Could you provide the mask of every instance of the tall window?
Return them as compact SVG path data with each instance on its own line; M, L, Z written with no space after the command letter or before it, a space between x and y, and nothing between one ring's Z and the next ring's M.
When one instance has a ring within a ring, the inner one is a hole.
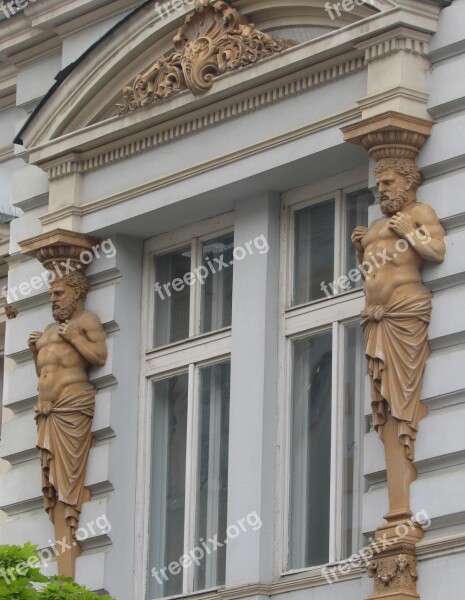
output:
M350 241L351 232L356 225L368 225L368 207L375 201L363 182L344 188L342 179L340 190L330 190L335 181L322 184L318 191L312 186L287 193L284 198L283 243L286 256L283 288L285 352L285 396L288 400L284 417L286 424L286 491L284 495L286 544L283 563L284 571L314 567L347 558L361 546L360 503L362 483L361 462L361 444L363 432L363 395L366 367L364 358L362 333L359 324L359 314L363 305L362 278L357 266L357 258Z
M145 433L150 451L146 459L150 466L146 490L145 515L138 518L146 534L144 565L148 599L161 598L214 588L224 584L226 565L226 545L214 552L202 551L204 541L211 539L226 540L228 476L230 352L234 239L232 215L225 215L148 241L146 245L146 294L150 299L146 310L148 326L145 373L146 399L144 406Z

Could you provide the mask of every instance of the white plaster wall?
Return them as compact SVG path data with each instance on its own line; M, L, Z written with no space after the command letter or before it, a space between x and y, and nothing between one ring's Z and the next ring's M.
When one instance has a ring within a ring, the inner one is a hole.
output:
M12 144L15 133L15 124L19 119L24 118L25 114L23 109L16 107L11 107L0 110L0 147L10 144Z
M17 75L17 106L26 105L31 102L36 101L46 94L49 89L55 82L55 77L61 69L61 51L47 57L43 57L32 63L28 63L20 68Z

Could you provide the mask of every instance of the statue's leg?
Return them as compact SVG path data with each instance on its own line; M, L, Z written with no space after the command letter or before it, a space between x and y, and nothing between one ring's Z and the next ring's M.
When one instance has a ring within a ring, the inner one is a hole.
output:
M389 513L385 517L388 522L402 521L412 515L410 508L410 485L417 477L417 472L411 461L407 457L405 448L401 443L398 432L398 420L392 416L389 410L387 410L386 421L382 428L381 433L385 448L385 452L387 471L387 476L389 503Z
M65 542L71 549L66 548L63 544L58 543L56 549L58 554L57 558L58 566L58 574L74 578L75 576L75 565L76 559L81 553L81 549L77 541L73 537L71 528L66 524L65 517L65 504L58 501L53 509L53 519L55 530L55 534L57 542Z

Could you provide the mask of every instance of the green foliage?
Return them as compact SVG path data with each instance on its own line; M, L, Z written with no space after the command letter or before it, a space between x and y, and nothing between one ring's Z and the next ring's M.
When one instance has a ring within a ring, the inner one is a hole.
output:
M115 600L107 596L100 596L84 587L79 585L69 578L61 577L50 577L47 585L43 587L38 596L37 595L38 600Z
M27 543L22 546L0 546L0 600L115 600L109 596L101 596L76 583L72 579L64 577L49 577L41 574L39 568L40 564L36 552L37 546Z
M46 582L47 578L40 573L39 569L34 568L34 561L30 558L36 556L36 547L27 542L24 546L0 546L0 600L35 600L39 597L34 588L33 583Z

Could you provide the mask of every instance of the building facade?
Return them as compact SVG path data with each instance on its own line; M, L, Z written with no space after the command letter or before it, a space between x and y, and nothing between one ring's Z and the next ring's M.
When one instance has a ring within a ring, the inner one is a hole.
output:
M368 546L388 507L384 448L372 426L369 383L359 319L364 303L361 277L350 238L353 229L380 217L373 159L354 132L361 122L371 136L397 131L401 146L416 145L423 181L417 197L435 209L447 233L445 263L424 267L423 278L434 295L429 335L432 354L427 364L421 397L430 414L421 423L416 448L417 479L412 485L412 511L426 532L418 547L418 593L422 600L462 600L460 578L465 562L465 315L465 218L461 182L465 182L464 128L465 0L377 0L333 3L320 0L244 0L225 2L98 0L33 0L4 6L0 29L0 177L2 201L21 211L6 231L7 301L18 313L6 321L0 481L0 544L21 544L28 540L49 549L55 532L44 510L34 416L38 382L27 342L30 331L41 330L52 320L44 267L21 250L21 243L60 230L96 237L88 262L92 287L87 303L105 325L109 355L105 366L91 371L98 390L86 484L93 491L81 514L76 580L95 590L105 590L120 600L149 600L181 595L235 600L292 595L294 600L362 600L373 593ZM204 56L206 38L217 47L216 62ZM179 64L185 59L190 67L180 76Z

